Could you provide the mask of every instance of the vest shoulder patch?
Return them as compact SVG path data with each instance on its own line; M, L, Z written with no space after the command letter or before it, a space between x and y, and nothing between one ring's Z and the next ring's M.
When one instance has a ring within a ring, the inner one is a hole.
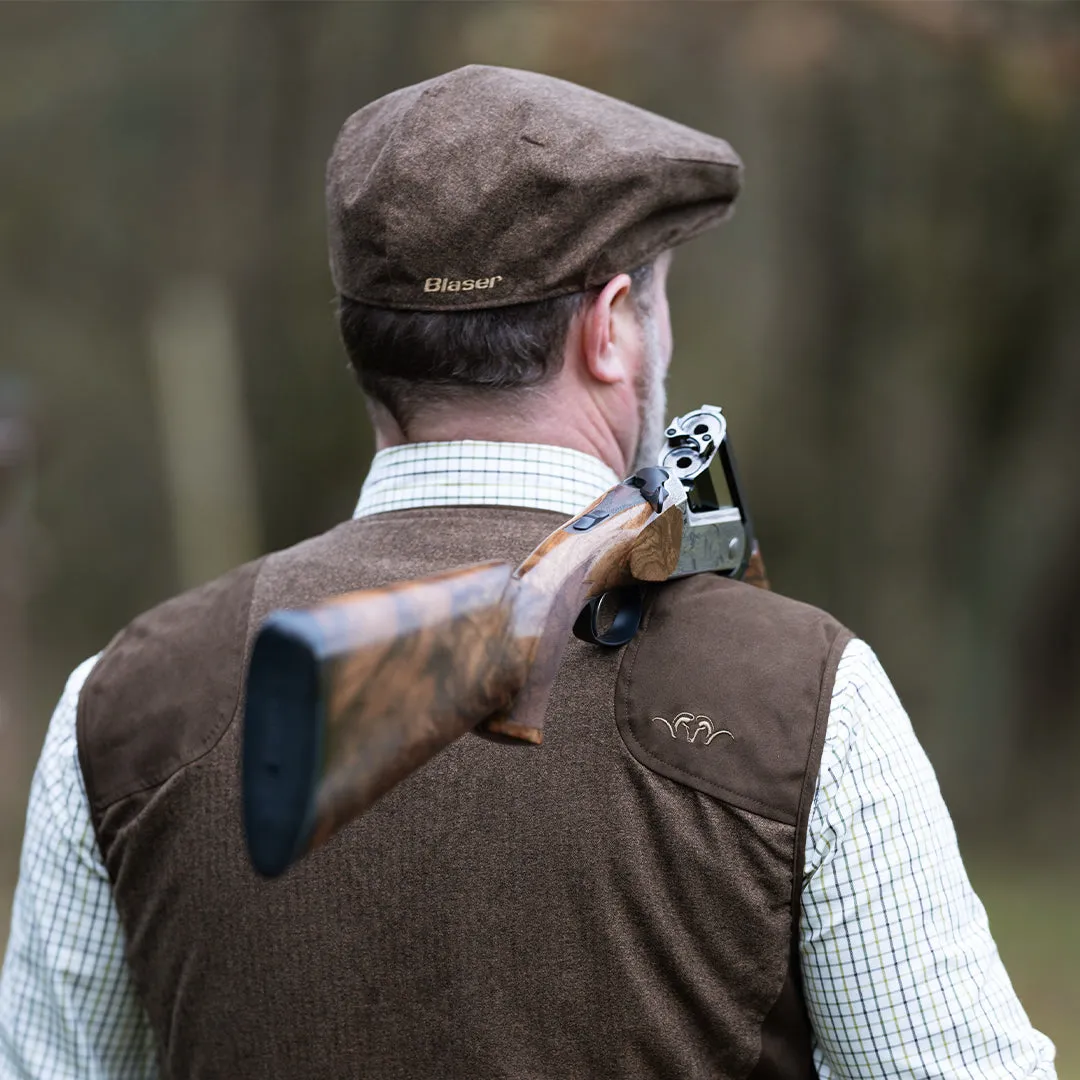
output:
M628 647L621 666L616 693L616 724L629 753L648 769L741 808L787 824L797 824L806 783L814 781L839 657L852 634L824 611L717 575L701 574L668 583L652 590L641 632Z
M94 668L81 692L77 714L78 753L95 825L106 808L129 795L154 788L215 746L234 719L240 694L251 598L262 560L256 560L202 586L166 601L138 617L113 639Z

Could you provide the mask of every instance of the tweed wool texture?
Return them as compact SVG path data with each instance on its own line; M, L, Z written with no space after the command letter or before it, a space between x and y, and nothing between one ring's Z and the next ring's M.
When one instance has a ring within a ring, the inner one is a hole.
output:
M353 114L342 128L328 163L326 189L331 273L338 292L358 302L397 309L448 311L498 307L550 298L601 285L617 273L634 269L728 217L741 183L742 161L725 141L575 84L527 71L472 64L384 96Z
M789 736L802 747L801 784L776 787L768 774L738 777L757 810L731 805L645 767L626 750L615 716L625 653L571 641L551 696L543 748L502 745L470 735L458 740L279 880L259 880L246 859L239 813L240 680L252 629L268 611L488 558L517 562L563 518L559 514L497 507L402 510L352 522L232 576L212 597L204 587L137 620L138 651L115 641L90 677L80 711L80 740L91 810L128 944L128 960L169 1077L321 1077L361 1067L374 1076L807 1077L813 1074L810 1028L791 977L799 879L799 794L813 783L812 738L829 700L836 650L820 647L796 679L789 679L793 639L836 639L838 624L802 605L719 579L707 626L666 617L685 583L656 591L649 618L673 628L671 655L685 655L708 641L711 665L689 662L687 679L649 694L649 705L672 715L687 692L704 713L746 713L742 737L753 738L754 703L740 699L741 673L769 654L775 710L760 717L760 739ZM725 595L734 588L743 607L766 606L768 638L739 636L744 616L726 617ZM136 726L141 746L113 753L115 734ZM248 633L227 641L241 611ZM805 686L814 687L809 708L798 707ZM171 762L172 775L160 780L160 762Z

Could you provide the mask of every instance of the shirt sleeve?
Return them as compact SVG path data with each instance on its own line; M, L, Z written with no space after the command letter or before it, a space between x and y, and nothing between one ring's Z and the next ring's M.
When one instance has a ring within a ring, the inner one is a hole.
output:
M991 936L985 911L972 889L958 850L955 832L931 766L888 679L870 647L857 639L847 646L838 668L818 783L809 821L802 899L801 952L805 997L816 1040L815 1061L821 1078L1055 1078L1053 1043L1033 1028L1014 991Z
M124 955L124 939L110 884L95 838L77 752L75 721L79 693L96 657L74 670L52 718L32 783L19 876L13 904L11 930L0 980L0 1080L149 1080L157 1076L153 1038L146 1016L136 996Z

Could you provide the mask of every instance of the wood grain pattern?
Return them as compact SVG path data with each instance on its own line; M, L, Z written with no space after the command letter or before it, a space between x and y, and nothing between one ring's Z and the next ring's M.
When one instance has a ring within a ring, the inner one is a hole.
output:
M771 589L764 562L756 540L745 572L742 578L744 582L767 590Z
M320 843L453 739L470 730L478 718L507 707L525 677L525 654L508 632L511 609L506 602L512 568L498 563L338 598L317 610L335 623L337 653L324 668L326 740L324 776L317 795L315 844Z
M672 504L658 515L635 487L619 484L546 539L515 569L505 563L490 563L383 588L346 594L311 610L319 628L321 688L309 722L324 725L322 773L314 797L314 825L307 848L316 847L449 743L472 729L493 737L540 743L549 693L576 617L587 599L636 581L659 582L673 574L680 554L683 523L682 507Z

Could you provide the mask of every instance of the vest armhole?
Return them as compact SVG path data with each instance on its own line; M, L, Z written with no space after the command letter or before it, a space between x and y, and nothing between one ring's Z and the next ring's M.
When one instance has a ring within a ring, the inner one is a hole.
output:
M766 1018L762 1033L762 1057L749 1080L768 1075L767 1068L782 1042L772 1037L773 1020L786 1013L788 1024L794 1024L800 1038L805 1037L809 1067L805 1074L808 1078L816 1076L812 1055L813 1033L805 1000L801 964L802 885L809 818L818 781L821 757L827 732L836 675L840 659L854 635L844 628L832 643L823 674L817 712L804 783L799 802L792 870L791 931L790 967L788 977L773 1009Z
M747 1080L760 1080L780 1076L811 1080L817 1075L813 1060L813 1031L805 1001L801 968L801 884L804 870L807 829L818 777L838 665L844 651L854 635L844 628L832 643L824 669L804 783L799 802L792 870L791 928L789 969L780 993L762 1025L760 1056ZM805 1053L793 1053L793 1046L801 1046Z
M844 627L833 641L823 671L814 727L798 809L792 870L792 936L793 956L799 957L799 938L801 927L801 889L804 870L808 824L819 777L820 764L827 731L838 666L844 652L855 636ZM796 966L796 976L801 987L798 964Z

